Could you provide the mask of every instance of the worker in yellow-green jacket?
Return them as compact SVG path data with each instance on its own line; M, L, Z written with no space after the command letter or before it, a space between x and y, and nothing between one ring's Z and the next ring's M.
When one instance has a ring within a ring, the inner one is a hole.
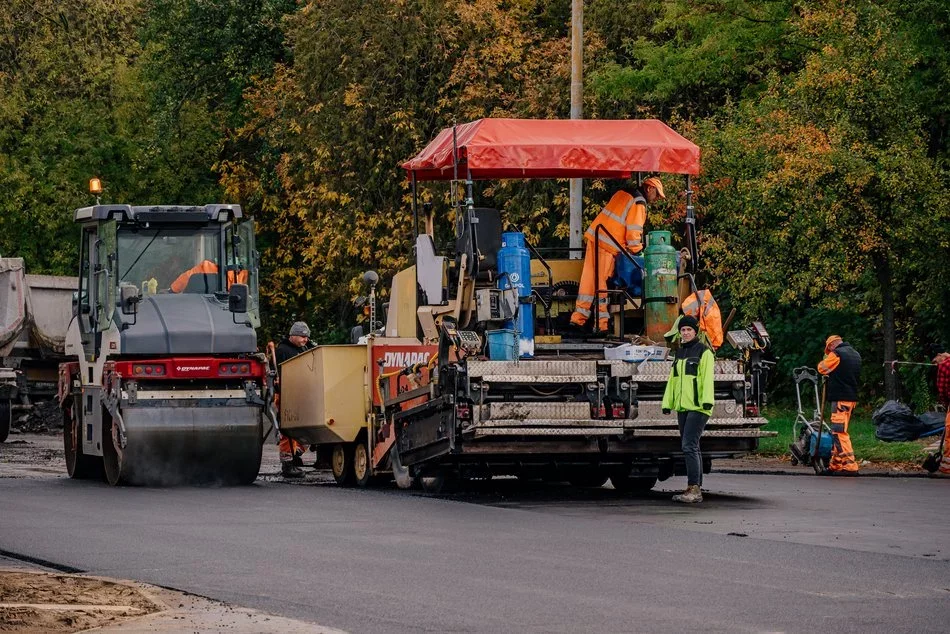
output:
M676 352L662 402L663 413L667 415L676 410L687 474L687 488L684 493L673 496L673 501L685 503L697 503L702 501L702 460L700 446L700 438L714 407L714 352L697 338L698 322L694 317L688 315L681 318L679 324L681 343Z

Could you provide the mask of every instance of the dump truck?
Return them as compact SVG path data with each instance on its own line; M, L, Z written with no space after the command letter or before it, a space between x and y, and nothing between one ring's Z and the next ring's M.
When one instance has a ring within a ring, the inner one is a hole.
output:
M672 363L664 333L672 328L685 298L696 292L695 271L698 258L690 177L699 170L699 148L659 121L553 121L484 119L444 130L423 150L404 164L412 188L415 264L393 276L384 323L379 327L371 316L369 332L352 345L321 346L285 363L282 369L282 432L324 451L338 483L363 485L391 473L401 487L419 483L432 492L455 480L500 475L566 480L578 486L602 486L609 478L616 490L644 491L685 469L676 418L661 411L662 396ZM568 255L546 257L517 230L504 230L500 210L476 206L476 183L498 179L580 178L629 179L643 173L673 173L685 176L686 230L681 251L673 247L670 232L650 232L642 260L618 242L617 266L638 272L597 289L595 296L606 296L610 328L608 335L570 328L583 262ZM714 459L742 456L756 450L766 420L760 416L768 334L761 322L729 333L733 359L720 354L715 363L715 409L701 440L706 472ZM419 203L419 185L428 181L452 181L454 238L444 256L435 247L437 213Z
M36 405L54 400L57 394L58 366L63 359L66 331L72 315L72 298L78 286L78 277L31 274L27 272L22 258L0 258L0 442L6 440L14 417L30 412Z
M58 394L64 419L64 443L67 471L71 478L104 478L111 484L163 484L203 482L252 483L259 473L264 438L270 429L272 396L264 356L257 351L256 329L260 323L258 299L258 268L252 221L244 219L240 205L212 204L201 206L134 206L122 204L98 204L75 210L74 219L81 229L76 309L65 338L66 361L59 367Z

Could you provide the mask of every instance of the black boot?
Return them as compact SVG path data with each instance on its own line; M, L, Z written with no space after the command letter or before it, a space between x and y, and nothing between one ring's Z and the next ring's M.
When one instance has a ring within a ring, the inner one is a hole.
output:
M301 478L305 475L302 470L291 462L281 462L281 473L282 477L287 478Z

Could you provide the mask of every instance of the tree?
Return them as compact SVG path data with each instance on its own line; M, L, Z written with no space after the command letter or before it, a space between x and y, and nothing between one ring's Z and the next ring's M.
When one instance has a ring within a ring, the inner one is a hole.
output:
M317 322L316 330L339 332L351 315L350 298L359 293L358 279L366 268L376 268L384 279L407 264L413 246L407 180L398 166L420 149L441 127L484 116L550 116L567 113L568 62L565 31L556 39L545 38L546 15L530 0L503 4L489 0L462 3L433 0L373 0L363 3L322 0L306 4L286 22L294 60L248 93L253 116L237 133L236 144L242 150L221 165L227 192L254 209L267 245L265 299L280 328L296 316ZM540 225L551 221L540 204L527 212ZM424 192L425 198L443 202L444 189Z
M929 267L935 257L946 262L948 210L938 202L948 193L937 164L929 155L922 108L917 96L908 90L918 64L918 51L907 34L908 24L879 3L828 1L807 10L796 28L815 50L806 56L804 68L786 77L772 76L767 93L727 110L716 122L706 123L702 135L707 151L704 199L708 230L715 234L705 243L714 276L736 298L748 302L750 310L763 312L770 306L845 308L870 317L879 330L883 360L896 359L903 334L911 327L914 315L906 309L920 290L946 275ZM885 395L895 399L897 386L892 375L885 374Z
M90 176L102 176L110 195L123 191L134 179L129 168L136 160L124 131L136 124L128 117L133 111L125 107L133 74L129 67L136 54L135 26L141 14L133 0L36 0L29 2L14 0L0 16L0 185L5 193L0 203L0 253L23 257L29 271L63 273L74 272L78 238L70 211L93 200L84 190Z

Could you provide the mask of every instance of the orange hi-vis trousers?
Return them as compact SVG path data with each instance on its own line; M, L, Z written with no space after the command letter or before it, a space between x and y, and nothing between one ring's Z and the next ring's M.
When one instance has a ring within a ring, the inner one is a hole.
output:
M948 410L945 421L945 428L942 449L942 455L940 465L938 471L941 474L950 476L950 407Z
M585 250L584 266L579 284L579 289L575 309L571 318L571 323L580 326L585 325L592 313L592 304L598 288L607 289L607 279L614 273L616 254L603 249L599 250L597 266L598 270L595 273L595 252L597 248L593 241L589 241ZM606 293L602 293L597 297L598 309L598 330L603 331L608 329L609 316L608 309L608 297Z
M646 216L646 199L621 190L615 193L585 232L585 259L575 308L570 323L580 326L585 325L591 315L594 296L597 295L598 317L598 330L605 331L609 327L608 298L606 293L597 294L597 289L607 289L607 280L613 273L615 266L615 258L619 251L618 245L623 245L630 252L637 255L642 249L642 237ZM610 239L601 232L608 233L614 240ZM595 271L595 252L597 261Z
M282 463L287 462L291 462L294 457L304 454L306 449L302 444L295 440L277 432L277 437L279 453L279 458ZM274 397L275 402L274 405L279 417L280 395L276 394Z
M297 456L302 455L306 450L302 444L293 439L278 433L278 439L279 457L281 462L291 462L294 457Z
M829 471L838 471L857 472L859 468L855 458L851 441L848 431L849 422L856 403L848 401L837 401L831 403L831 422L830 426L833 434L833 441L832 454L829 466Z

